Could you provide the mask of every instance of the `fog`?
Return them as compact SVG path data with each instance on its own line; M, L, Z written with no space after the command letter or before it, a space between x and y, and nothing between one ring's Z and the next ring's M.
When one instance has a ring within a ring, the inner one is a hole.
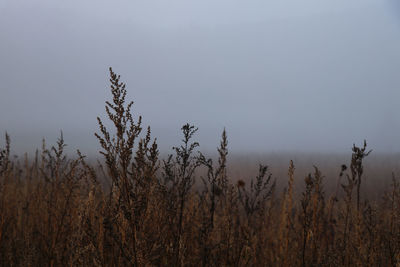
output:
M51 143L58 137L61 129L71 149L79 148L90 155L100 149L93 134L97 129L96 116L105 119L104 101L110 99L108 66L113 68L127 85L129 99L135 101L134 114L143 116L143 125L150 125L163 151L167 150L180 141L180 128L186 121L200 127L196 138L204 150L210 150L217 146L223 129L227 130L230 150L234 152L349 152L353 143L360 144L365 138L371 148L379 152L400 152L400 146L400 6L396 0L301 0L236 1L220 0L119 1L80 0L61 1L49 0L0 0L0 134L7 132L11 135L13 151L20 153L40 147L43 136Z

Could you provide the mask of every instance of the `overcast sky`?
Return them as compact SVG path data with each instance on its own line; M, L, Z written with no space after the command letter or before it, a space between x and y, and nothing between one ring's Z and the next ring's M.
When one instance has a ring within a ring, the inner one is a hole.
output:
M135 114L141 114L145 125L151 125L163 151L180 142L180 126L188 121L199 127L198 141L205 150L213 149L218 144L221 131L226 127L232 152L250 151L264 152L295 151L349 152L353 142L360 144L364 138L375 151L400 152L400 6L397 0L276 0L245 1L223 0L124 0L113 1L95 0L0 0L0 133L10 132L15 152L30 151L40 146L42 136L53 143L61 129L70 148L80 148L89 154L100 149L93 134L96 130L96 115L105 118L104 101L110 98L107 67L112 66L127 84L129 98L135 101Z

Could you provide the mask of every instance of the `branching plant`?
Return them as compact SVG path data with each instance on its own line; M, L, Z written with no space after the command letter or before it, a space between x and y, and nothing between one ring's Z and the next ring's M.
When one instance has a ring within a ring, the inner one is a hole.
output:
M54 146L47 147L45 140L32 159L26 154L22 159L11 155L10 137L6 134L4 147L0 149L0 266L398 266L400 262L400 185L394 175L389 189L373 193L384 196L377 199L362 197L372 189L361 185L364 178L364 160L369 154L365 140L362 148L353 145L350 166L342 165L336 189L328 187L330 174L324 174L315 166L313 173L306 176L303 190L296 182L294 162L290 162L287 187L279 192L282 184L273 179L268 167L260 164L257 177L250 179L244 173L232 171L227 164L228 146L227 133L223 131L216 161L200 152L198 143L193 141L198 129L187 123L181 128L183 136L181 145L173 148L172 154L161 160L156 140L152 137L150 128L142 128L142 118L133 116L133 102L128 102L126 86L110 68L111 100L106 102L107 120L98 118L99 132L95 134L101 146L100 154L105 160L96 163L79 152L73 157L66 155L64 137L62 133Z

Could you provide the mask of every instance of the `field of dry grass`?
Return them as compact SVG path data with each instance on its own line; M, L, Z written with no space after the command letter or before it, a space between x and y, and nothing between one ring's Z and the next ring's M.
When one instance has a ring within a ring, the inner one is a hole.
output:
M361 147L354 146L347 156L322 157L315 155L302 160L301 155L271 155L254 157L234 156L228 161L228 139L224 130L216 157L211 159L199 152L195 127L187 124L182 127L182 144L174 148L173 153L164 159L160 159L156 141L152 138L150 129L142 130L140 118L134 118L130 111L132 103L125 103L126 91L118 76L111 71L112 101L106 103L106 112L113 128L107 128L99 117L99 131L96 135L102 148L103 164L93 164L78 152L75 158L67 158L64 154L64 142L62 135L55 146L47 147L45 143L33 159L12 158L9 137L0 151L0 265L5 266L282 266L400 266L400 192L399 179L392 173L399 173L398 160L394 155L371 156L365 142ZM254 168L257 161L269 163L271 167L260 165Z

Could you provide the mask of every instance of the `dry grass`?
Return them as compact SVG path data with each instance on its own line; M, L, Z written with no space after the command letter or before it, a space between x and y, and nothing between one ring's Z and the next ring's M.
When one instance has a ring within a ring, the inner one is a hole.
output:
M198 152L199 144L193 141L197 128L187 124L182 127L183 141L165 160L160 160L156 142L151 137L150 128L142 135L141 118L135 120L131 113L132 103L125 104L126 89L110 68L113 100L106 103L106 112L114 129L107 129L99 117L99 131L96 135L101 145L105 162L100 166L89 164L79 152L73 160L64 156L64 141L62 135L55 146L48 149L43 141L41 153L37 152L34 160L10 158L10 140L7 135L5 148L0 150L0 266L245 266L400 266L400 183L394 175L390 185L379 193L379 197L366 197L365 173L374 173L364 169L364 160L369 154L365 144L360 148L354 145L348 167L344 165L328 175L337 176L327 191L323 172L315 166L311 174L299 175L292 161L286 169L287 177L279 186L267 166L260 165L253 178L245 177L248 171L230 171L227 166L228 144L226 132L223 132L216 162ZM101 179L106 179L110 186L102 186Z

